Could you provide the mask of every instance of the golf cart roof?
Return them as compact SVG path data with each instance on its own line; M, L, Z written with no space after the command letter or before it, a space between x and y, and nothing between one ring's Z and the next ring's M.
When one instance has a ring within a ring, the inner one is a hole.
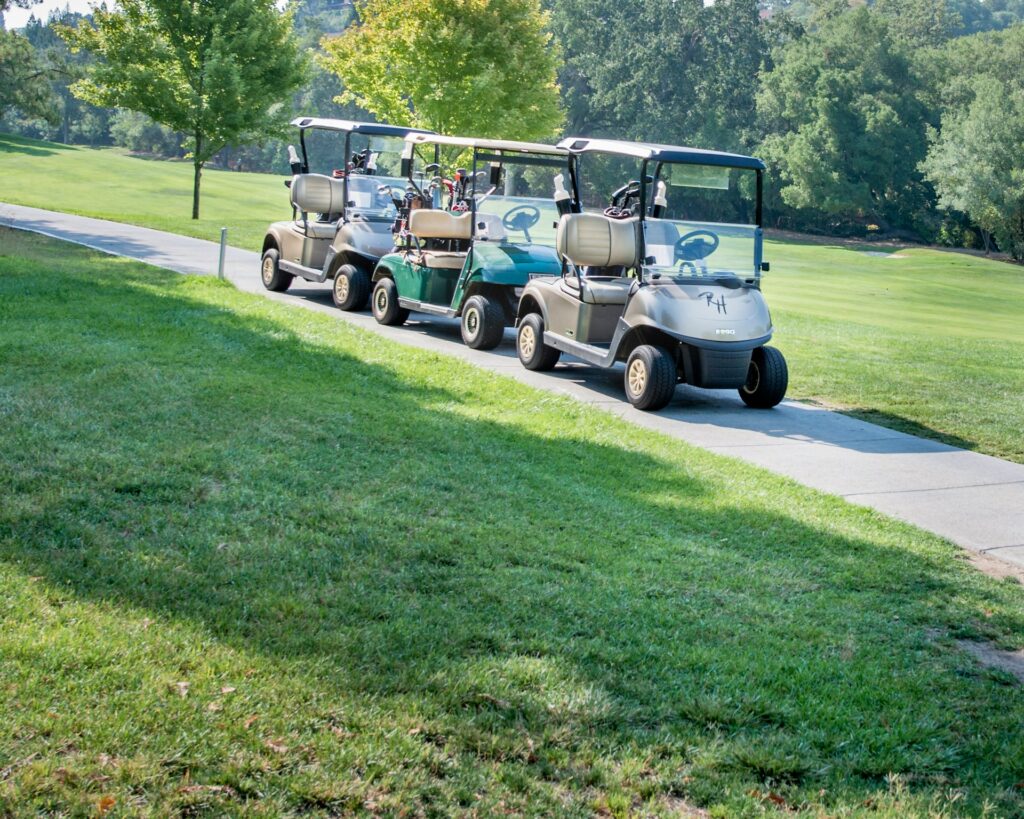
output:
M416 129L405 126L396 126L380 123L369 123L336 119L308 117L300 117L293 120L290 124L301 129L315 129L386 136L404 137L411 133L429 133L420 129Z
M444 136L420 132L407 135L406 141L415 144L440 144L475 149L522 152L523 153L539 153L553 155L566 156L568 152L563 147L539 143L524 142L508 140Z
M659 144L605 139L595 139L579 137L567 137L558 143L558 147L576 154L590 152L599 152L623 155L659 162L670 162L758 170L764 170L765 166L761 159L748 156L694 148Z

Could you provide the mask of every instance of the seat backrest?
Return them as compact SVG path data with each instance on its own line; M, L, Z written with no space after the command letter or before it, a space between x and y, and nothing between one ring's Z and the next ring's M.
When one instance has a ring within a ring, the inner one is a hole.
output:
M556 235L556 247L559 253L578 265L605 267L610 266L633 266L636 262L637 252L636 219L616 220L600 214L581 213L563 215L559 222Z
M290 190L292 204L301 211L305 213L340 213L343 209L344 195L343 180L317 174L300 174L293 177Z
M409 231L418 238L423 239L431 238L469 240L472 234L472 214L468 211L458 216L444 210L418 209L411 212L409 220Z

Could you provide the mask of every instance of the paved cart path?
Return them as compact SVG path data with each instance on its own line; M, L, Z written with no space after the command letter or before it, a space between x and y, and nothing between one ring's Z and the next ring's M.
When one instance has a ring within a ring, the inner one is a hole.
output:
M238 288L327 314L408 345L453 356L547 391L567 394L633 422L718 453L730 455L932 531L968 549L1024 566L1024 466L901 433L816 407L788 401L771 411L747 410L734 391L709 391L680 386L670 407L656 414L635 410L623 399L621 369L606 372L577 362L558 367L553 373L532 373L522 368L516 357L512 330L496 352L471 351L461 343L457 322L437 319L413 321L401 328L379 326L369 313L344 313L333 307L328 284L316 285L297 280L287 294L265 292L259 280L259 254L228 247L224 273ZM37 232L182 273L211 275L217 272L218 244L120 223L0 203L0 224Z

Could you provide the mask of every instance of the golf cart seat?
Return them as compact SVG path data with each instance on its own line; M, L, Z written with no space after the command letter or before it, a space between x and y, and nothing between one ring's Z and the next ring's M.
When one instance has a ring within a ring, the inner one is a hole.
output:
M559 221L556 236L556 248L559 253L577 266L614 267L635 267L637 254L636 219L620 220L612 219L601 214L587 213L564 214Z
M409 232L419 240L444 240L467 241L472 237L472 215L469 211L457 216L447 211L421 209L412 211L409 220ZM414 262L430 268L462 269L467 253L429 249L418 249Z
M624 305L636 281L635 279L624 277L600 277L586 276L580 279L581 289L580 298L585 303L603 305Z
M333 239L337 231L336 221L320 221L308 218L310 214L338 215L343 209L343 184L341 180L318 174L299 174L293 177L290 189L291 202L301 212L302 218L295 221L296 228L307 237L321 239Z

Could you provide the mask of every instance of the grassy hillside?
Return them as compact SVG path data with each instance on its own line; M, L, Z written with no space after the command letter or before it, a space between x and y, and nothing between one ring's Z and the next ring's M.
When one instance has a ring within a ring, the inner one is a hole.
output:
M764 284L778 329L775 342L791 361L791 397L815 400L888 426L1024 462L1024 436L1020 436L1024 377L1024 268L958 253L924 249L900 250L896 258L882 258L853 248L772 241L765 252L773 267ZM232 244L259 250L267 222L288 216L287 193L279 177L211 171L205 175L203 221L190 221L191 169L187 164L140 160L115 151L63 147L0 136L0 174L4 179L3 200L132 222L215 240L221 225L229 226Z
M1024 588L972 572L953 547L912 528L518 383L200 278L182 277L43 239L0 232L0 815L392 815L679 816L701 807L730 818L776 811L814 816L1022 815L1024 699L1010 674L977 666L956 640L1017 647L1024 632Z
M219 242L220 227L228 227L231 245L259 250L269 220L289 217L288 193L282 182L285 177L207 169L202 176L201 220L191 220L193 166L188 161L147 160L131 156L120 149L99 149L61 145L0 134L0 177L4 178L0 201L67 212L130 223Z

